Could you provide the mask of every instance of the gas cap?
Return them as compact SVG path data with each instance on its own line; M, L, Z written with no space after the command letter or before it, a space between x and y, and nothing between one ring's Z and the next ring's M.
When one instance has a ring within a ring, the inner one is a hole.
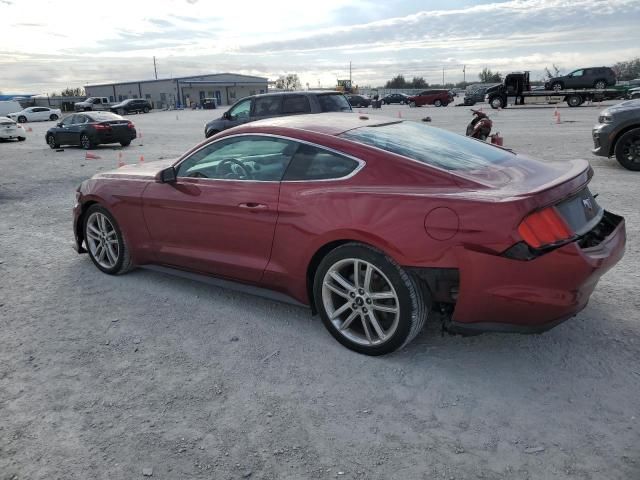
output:
M443 241L453 238L458 231L459 225L459 217L455 211L447 207L436 207L427 214L424 221L425 230L428 235L435 240Z

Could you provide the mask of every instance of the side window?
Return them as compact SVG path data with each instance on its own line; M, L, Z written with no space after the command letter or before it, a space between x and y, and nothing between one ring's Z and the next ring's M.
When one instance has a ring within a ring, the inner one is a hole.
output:
M573 78L574 77L579 77L583 76L584 71L582 70L577 70L572 73Z
M345 96L341 94L321 94L317 96L317 98L322 112L331 112L352 111L351 106L349 102Z
M254 115L259 117L266 116L274 116L280 114L282 96L278 95L273 96L259 97L255 99L254 110Z
M331 179L338 179L347 176L358 167L358 162L352 159L320 148L305 144L301 144L293 158L283 180L288 181L322 180Z
M63 126L67 126L67 127L71 125L73 121L73 118L77 115L70 115L66 117L61 122Z
M45 112L49 110L46 108L40 107L36 107L31 110L34 112Z
M233 107L231 109L229 112L231 120L248 119L250 111L251 103L251 98L249 98L243 101L242 101Z
M211 144L194 153L179 165L177 175L179 177L188 177L218 179L267 181L280 181L297 147L296 143L278 138L255 136L242 136L223 140Z
M283 100L282 110L282 114L311 113L310 105L309 101L307 97L302 95L290 96L285 96Z
M100 98L96 98L93 103L96 104L100 104L102 103Z

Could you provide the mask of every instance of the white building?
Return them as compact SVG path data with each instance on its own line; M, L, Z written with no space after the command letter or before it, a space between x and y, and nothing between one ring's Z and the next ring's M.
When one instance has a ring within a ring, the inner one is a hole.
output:
M117 83L86 85L85 90L88 97L94 96L108 97L111 102L118 102L130 98L143 98L152 101L154 108L160 108L180 106L188 106L194 103L199 103L201 98L217 98L217 105L229 105L246 96L267 92L268 78L229 73L203 75L166 79L135 81Z

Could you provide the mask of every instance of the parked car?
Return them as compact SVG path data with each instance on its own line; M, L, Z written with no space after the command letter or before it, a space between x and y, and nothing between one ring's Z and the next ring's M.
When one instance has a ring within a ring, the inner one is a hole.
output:
M346 97L352 107L361 107L366 108L372 105L372 100L368 97L362 95L354 94L347 94Z
M616 76L614 71L608 67L590 67L576 70L564 76L554 77L545 82L545 90L588 89L590 88L603 89L616 84Z
M433 105L437 107L446 106L453 101L453 98L448 90L427 90L415 95L409 97L409 105L412 107L419 107L425 105Z
M377 356L403 347L420 332L433 306L446 313L444 327L454 331L488 330L532 332L548 329L584 309L599 278L623 257L626 233L624 219L601 208L587 188L594 171L585 160L549 163L514 154L508 150L420 123L392 118L331 113L268 119L228 130L192 148L177 160L163 160L97 174L78 187L74 212L75 249L88 254L100 272L119 275L138 265L156 263L276 291L273 295L311 306L337 341L358 352Z
M636 87L638 88L633 88L628 91L628 98L631 99L636 99L640 98L640 87Z
M294 115L309 113L338 112L352 112L351 106L346 98L341 92L335 91L302 91L300 92L282 92L245 97L237 102L219 118L205 124L204 134L207 138L229 128L253 121L272 117Z
M26 133L24 127L20 124L17 123L12 119L8 117L0 117L0 140L9 140L16 139L19 141L24 141L26 138Z
M54 109L46 107L29 107L20 111L8 114L8 117L20 123L24 123L36 121L55 121L62 116L61 109Z
M394 93L386 95L382 99L382 104L409 104L409 96L405 94L401 93Z
M73 114L66 117L54 127L48 130L45 137L47 143L53 150L63 145L79 146L87 150L102 144L120 143L124 147L128 146L136 136L136 132L134 124L120 116L109 112L93 112L89 113Z
M623 167L633 171L640 171L640 99L626 101L609 107L601 112L598 118L598 124L594 126L592 133L595 148L591 151L596 155L607 157L615 156L618 161Z
M490 88L501 84L491 83L489 84L477 84L468 86L463 99L464 105L468 106L472 106L478 103L483 103L485 100L486 91Z
M128 99L112 106L108 109L112 112L121 115L132 113L148 113L152 109L152 105L148 100L142 99Z
M203 109L216 109L217 107L217 99L215 98L202 98L201 101L201 105Z
M90 97L85 100L81 102L74 103L74 110L78 112L83 111L90 111L109 110L111 105L107 97Z

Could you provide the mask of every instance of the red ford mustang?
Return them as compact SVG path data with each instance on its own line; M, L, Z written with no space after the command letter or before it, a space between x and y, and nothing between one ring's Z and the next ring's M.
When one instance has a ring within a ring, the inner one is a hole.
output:
M157 264L259 287L288 296L318 312L330 333L346 347L373 356L400 349L418 334L434 307L445 314L445 329L467 332L482 330L533 332L548 329L584 308L601 275L622 258L625 242L624 218L601 209L587 187L593 173L586 161L542 163L475 140L415 122L341 114L329 114L268 119L228 130L203 142L178 159L131 166L96 175L79 186L73 220L77 251L87 251L95 265L106 274L120 274L137 265Z

